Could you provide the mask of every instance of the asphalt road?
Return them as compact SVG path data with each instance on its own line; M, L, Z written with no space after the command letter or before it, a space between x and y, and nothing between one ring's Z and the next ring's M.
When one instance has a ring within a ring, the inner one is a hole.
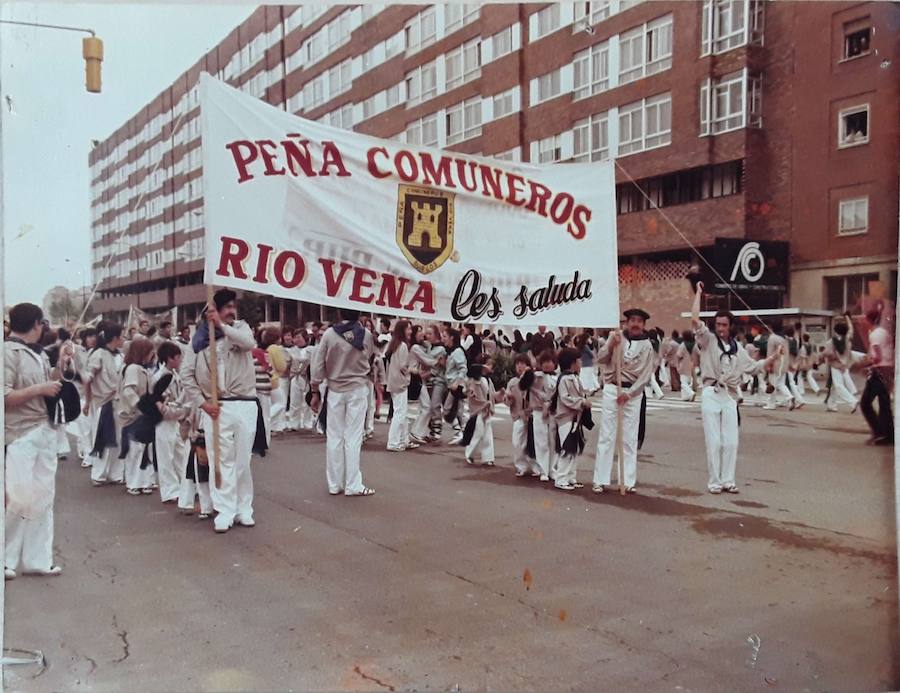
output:
M271 456L254 462L257 527L215 535L209 522L181 516L154 497L128 498L120 488L93 488L75 459L61 463L58 480L57 541L61 578L19 578L6 586L6 646L44 651L45 665L6 667L7 690L407 690L824 691L883 690L899 687L893 449L865 447L866 429L860 415L826 414L820 404L790 413L744 408L738 496L705 494L705 462L698 406L667 401L650 405L648 437L639 461L639 495L590 494L591 453L581 459L582 491L569 494L512 474L507 416L497 415L498 466L468 467L459 448L429 448L407 453L386 453L384 424L364 449L364 479L378 494L369 498L330 497L325 487L323 439L310 434L287 434L275 440Z

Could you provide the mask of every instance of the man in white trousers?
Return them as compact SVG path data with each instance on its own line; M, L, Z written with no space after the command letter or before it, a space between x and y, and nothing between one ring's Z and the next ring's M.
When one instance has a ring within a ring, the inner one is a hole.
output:
M602 366L603 388L599 435L596 453L593 480L593 492L602 493L611 482L614 454L616 449L618 409L623 411L622 444L624 455L624 484L628 493L636 493L637 443L640 416L641 398L655 367L656 355L645 330L645 325L650 316L643 309L634 308L624 312L625 323L623 332L613 332L598 354L598 361ZM616 350L624 339L621 374L623 392L618 392L616 373Z
M47 575L59 575L62 569L53 563L53 512L57 463L57 430L50 422L44 397L57 397L62 383L51 380L49 361L37 345L44 329L42 310L34 304L24 303L10 308L10 334L4 346L4 387L6 463L5 476L6 507L5 514L5 579L15 579L18 571Z
M550 411L550 404L556 390L557 378L557 360L555 352L548 348L537 356L539 369L535 371L535 378L528 395L529 407L532 414L532 428L537 466L540 471L540 481L547 482L552 478L556 464L557 451L556 446L556 422Z
M334 325L323 334L311 361L312 409L318 413L321 406L320 386L327 383L326 452L326 477L330 495L369 496L375 493L374 489L364 486L360 469L360 455L363 439L370 381L369 377L373 359L378 356L372 334L360 323L358 310L341 309L342 321Z
M254 364L251 351L256 345L251 328L247 323L237 319L236 293L228 289L221 289L214 294L214 305L207 306L205 320L199 324L192 341L192 354L183 369L186 403L201 408L201 427L205 433L211 472L210 490L214 509L217 513L214 524L215 532L226 533L235 523L247 527L255 526L253 514L253 484L250 464L259 415ZM213 405L210 375L210 348L209 325L210 320L216 330L218 405ZM221 486L217 487L212 477L215 460L215 451L213 419L218 419L221 481Z
M781 358L780 346L770 347L765 361L752 359L741 344L732 336L733 316L728 310L720 310L715 317L715 334L711 333L708 327L699 317L703 283L698 281L692 308L692 323L700 360L701 380L701 411L708 466L708 491L713 494L739 492L735 480L739 433L739 420L738 405L741 398L741 385L746 376L754 374L772 366L774 361Z

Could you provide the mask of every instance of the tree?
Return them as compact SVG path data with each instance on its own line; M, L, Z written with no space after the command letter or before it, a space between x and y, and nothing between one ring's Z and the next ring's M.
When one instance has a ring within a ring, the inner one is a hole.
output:
M59 296L52 301L48 307L49 318L52 323L66 325L77 320L84 308L86 297L80 292L66 290L65 292L59 292ZM83 320L85 322L93 318L96 313L89 305Z

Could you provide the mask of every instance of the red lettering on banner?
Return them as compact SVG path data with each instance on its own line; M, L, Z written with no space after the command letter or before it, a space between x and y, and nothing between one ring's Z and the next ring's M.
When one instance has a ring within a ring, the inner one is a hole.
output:
M421 281L419 284L411 300L404 306L404 310L410 311L414 310L417 303L421 303L421 311L425 313L435 314L434 296L434 292L432 284L426 281Z
M382 282L380 294L376 304L380 306L389 306L392 308L401 308L406 286L410 280L404 277L399 277L386 273L382 273Z
M368 150L367 154L368 170L373 177L380 179L390 177L390 173L382 173L378 168L375 162L375 155L381 153L385 158L389 158L386 148L382 147L374 147Z
M516 174L508 173L507 176L509 189L509 193L506 200L509 204L516 206L520 206L524 205L526 201L522 198L518 198L516 195L523 192L523 189L517 187L517 184L522 184L525 182L523 177Z
M573 196L567 193L561 193L551 202L550 213L551 219L558 224L563 224L571 216L574 206L574 200ZM563 205L560 207L560 202Z
M274 247L259 243L257 247L259 251L259 255L257 261L257 267L255 276L253 277L253 281L264 284L268 283L268 271L269 257Z
M275 168L275 158L277 154L277 146L275 142L271 140L257 140L256 143L263 160L265 168L264 173L265 176L280 175L285 175L286 171L283 167ZM271 148L272 151L267 151L267 148Z
M592 214L591 210L583 205L578 204L575 208L573 213L572 220L567 227L568 232L577 240L581 240L586 234L586 224L591 220Z
M328 169L333 166L337 168L337 177L346 177L351 175L347 170L344 164L339 150L333 141L323 141L323 164L319 174L321 176L326 176L330 175Z
M394 156L395 168L400 179L405 182L412 182L417 180L418 176L418 168L415 156L410 152L405 150L401 150ZM404 165L404 161L408 166L408 172Z
M336 276L334 270L336 262L331 259L319 258L319 263L323 266L326 288L326 292L329 297L335 297L340 290L347 272L351 269L351 265L345 262L341 262L339 272Z
M305 277L306 271L305 263L301 255L294 251L282 251L277 257L274 264L274 275L277 282L283 287L289 289L295 288L300 285ZM293 271L289 274L287 270L289 261L293 264Z
M256 160L258 156L258 152L253 142L246 140L241 140L224 145L231 153L237 168L239 172L238 183L242 183L253 178L253 175L249 174L247 170L249 164ZM240 151L243 147L244 152Z
M285 152L287 159L287 163L292 175L298 177L300 174L299 169L306 177L313 177L317 175L313 167L309 147L309 141L305 139L301 139L299 134L288 134L287 137L293 137L297 138L297 142L290 140L283 140L281 144Z
M421 164L424 184L442 186L455 189L456 187L453 181L450 168L450 159L445 156L440 157L439 163L436 168L432 157L426 153L421 153Z
M243 267L243 263L250 254L250 245L245 241L240 239L228 237L221 237L222 247L219 265L216 271L217 275L225 277L234 277L240 279L247 279L248 276ZM229 273L229 264L231 269Z
M377 273L369 269L361 268L354 268L354 274L351 293L349 297L351 301L356 301L368 304L375 300L375 294L362 295L362 289L372 289L374 285L374 280L377 279Z
M525 208L530 211L536 212L545 219L548 215L547 210L547 204L553 192L547 186L533 181L529 181L531 192L531 196L529 201Z

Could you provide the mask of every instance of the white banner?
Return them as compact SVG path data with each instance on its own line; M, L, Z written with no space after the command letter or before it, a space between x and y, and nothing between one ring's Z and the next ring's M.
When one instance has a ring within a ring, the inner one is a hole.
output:
M551 324L573 326L619 326L614 172L612 163L535 165L495 160L367 136L296 117L203 74L200 85L205 216L205 282L298 300L422 319L505 324Z

